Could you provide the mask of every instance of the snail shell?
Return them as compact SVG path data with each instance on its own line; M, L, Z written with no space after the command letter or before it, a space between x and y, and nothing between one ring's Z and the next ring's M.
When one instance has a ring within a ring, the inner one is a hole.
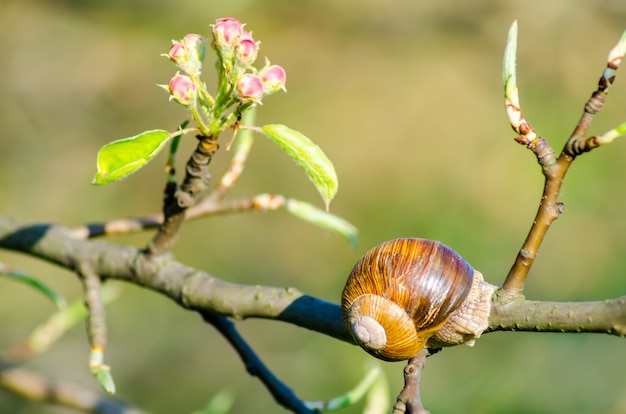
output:
M401 238L383 243L371 249L357 262L348 279L342 294L342 311L346 325L357 343L369 353L378 358L389 361L406 360L416 355L424 346L437 347L462 343L470 344L487 328L491 297L496 287L485 283L481 274L454 251L440 242L414 238Z

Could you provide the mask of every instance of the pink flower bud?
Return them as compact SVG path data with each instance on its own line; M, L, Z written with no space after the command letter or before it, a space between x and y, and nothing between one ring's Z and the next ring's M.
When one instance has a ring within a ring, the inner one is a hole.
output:
M168 57L175 63L177 63L187 58L187 52L186 48L184 44L180 42L173 42L173 43L168 53Z
M259 74L264 86L264 94L268 95L276 92L279 90L285 90L286 77L286 73L284 69L280 66L276 65L272 65L260 71Z
M206 51L206 40L203 36L196 34L187 34L182 41L187 47L190 55L194 58L201 62L204 60Z
M238 38L244 30L242 24L237 19L231 18L221 18L216 20L216 22L213 26L213 34L216 43L221 46L234 46Z
M239 98L243 100L259 100L263 95L263 84L262 80L258 76L250 74L244 74L241 79L237 84L236 88Z
M196 95L196 85L192 82L191 78L185 75L176 74L170 81L168 87L170 94L170 99L173 99L181 105L188 106L195 101Z
M182 41L174 41L167 55L171 61L175 63L180 70L189 75L196 74L200 74L202 63L205 53L205 41L202 36L195 34L189 34L184 37Z
M239 41L243 40L244 39L254 40L251 33L247 31L242 29L240 34L239 37Z
M256 42L251 38L244 38L239 41L237 45L237 59L240 64L244 66L249 66L254 62L257 57L258 53L258 46Z

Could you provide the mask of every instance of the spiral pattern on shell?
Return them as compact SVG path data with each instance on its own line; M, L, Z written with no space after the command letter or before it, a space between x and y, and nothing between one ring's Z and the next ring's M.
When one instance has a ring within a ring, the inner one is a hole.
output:
M391 361L408 359L416 355L430 337L445 324L455 310L459 308L469 293L472 285L474 270L461 256L440 242L415 238L401 238L382 243L369 250L357 263L350 274L342 294L342 311L346 325L357 343L369 353L378 358Z

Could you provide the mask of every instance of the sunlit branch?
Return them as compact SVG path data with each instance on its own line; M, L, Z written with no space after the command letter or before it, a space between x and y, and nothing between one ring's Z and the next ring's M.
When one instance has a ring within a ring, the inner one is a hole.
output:
M272 319L300 326L353 344L353 339L346 329L339 305L306 295L296 289L255 285L239 285L222 280L168 258L153 261L146 258L139 249L96 241L75 239L67 229L59 226L23 225L0 216L0 247L24 253L56 264L65 268L72 269L78 256L86 258L95 272L103 278L123 280L161 293L187 309L234 317L239 319L252 318ZM558 324L559 330L565 332L585 332L581 327L588 326L591 332L602 332L619 336L626 335L626 323L619 329L615 328L613 321L601 319L607 313L626 312L626 305L623 298L602 301L575 303L570 304L566 318ZM489 325L491 330L517 330L521 324L540 327L545 325L545 320L552 321L551 317L533 311L541 302L519 300L511 301L505 296L496 296L492 304L492 318L499 318ZM594 325L588 325L589 316L594 317ZM516 309L516 314L511 313L511 308ZM591 315L589 305L593 304ZM551 307L554 302L547 302Z
M539 207L531 228L502 286L503 291L513 295L522 294L528 274L543 240L550 226L560 216L564 205L558 201L562 185L569 168L577 155L597 147L600 143L598 137L584 138L595 114L602 108L608 90L615 78L615 73L626 51L626 32L609 54L607 66L600 79L598 87L586 104L584 112L573 133L566 143L560 156L555 159L553 150L544 140L538 137L534 140L524 139L522 143L528 145L538 157L545 180L544 188ZM507 102L507 114L513 126L523 139L524 135L534 137L525 133L533 129L525 130L521 111L518 112L517 87L515 83L515 55L517 26L515 22L510 31L504 61L505 98ZM608 141L615 139L615 133L621 133L619 126L616 132L609 131L604 139Z
M565 145L562 153L559 158L571 161L576 156L593 149L601 144L610 142L616 138L610 130L607 137L603 139L607 142L601 142L594 137L589 138L585 138L593 117L600 111L604 104L609 89L615 81L616 72L626 52L626 31L625 31L614 48L609 53L607 60L607 64L599 81L598 86L589 99L585 104L584 111L577 125ZM621 125L615 129L622 129Z

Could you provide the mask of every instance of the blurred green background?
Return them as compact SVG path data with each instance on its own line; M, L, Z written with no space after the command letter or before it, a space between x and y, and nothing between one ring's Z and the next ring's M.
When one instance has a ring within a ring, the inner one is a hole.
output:
M40 0L0 2L0 166L0 213L28 222L55 222L70 225L149 213L159 210L163 183L163 156L126 181L99 188L90 187L98 148L109 141L152 128L174 129L185 114L155 84L167 83L175 68L159 55L186 33L210 34L209 24L219 17L238 17L261 43L261 55L286 68L288 93L269 97L258 112L258 123L285 123L314 139L335 163L341 187L331 209L360 228L359 247L283 213L232 215L189 222L174 249L179 260L232 282L296 287L309 294L337 302L347 273L361 254L376 243L402 235L440 239L460 253L494 283L501 283L532 221L543 181L533 154L515 143L503 109L501 58L508 27L515 18L520 22L518 74L523 110L528 120L557 148L565 141L604 68L606 55L626 27L626 3L619 1L504 2L493 0L454 1L254 1ZM423 401L433 413L626 413L626 349L624 341L607 335L493 333L479 340L475 348L455 347L430 359L423 378ZM283 412L256 379L249 377L233 351L200 318L173 305L169 300L136 287L123 285L124 295L108 308L109 346L106 357L112 366L121 399L157 413L187 413L204 405L215 393L225 389L237 397L232 412ZM528 298L550 300L594 300L626 294L626 191L626 141L580 157L571 169L562 194L566 213L553 225L526 286ZM248 320L237 325L273 371L306 400L326 399L344 392L359 380L372 359L356 347L295 327L270 321ZM273 192L323 205L305 176L273 143L259 136L243 177L231 197ZM0 279L0 350L20 340L54 309L40 295L11 281ZM87 369L87 343L82 325L76 327L49 351L27 365L45 374L97 388ZM42 279L70 298L80 297L80 288L74 275L20 255L0 251L0 259ZM626 119L626 75L619 72L617 82L590 132L601 133ZM70 410L30 404L0 389L0 413L66 413ZM394 398L401 386L403 364L384 364ZM109 239L117 243L144 246L151 233ZM228 164L229 154L222 151L212 165L216 175ZM209 86L215 75L207 68L205 78ZM358 413L361 406L343 412Z

